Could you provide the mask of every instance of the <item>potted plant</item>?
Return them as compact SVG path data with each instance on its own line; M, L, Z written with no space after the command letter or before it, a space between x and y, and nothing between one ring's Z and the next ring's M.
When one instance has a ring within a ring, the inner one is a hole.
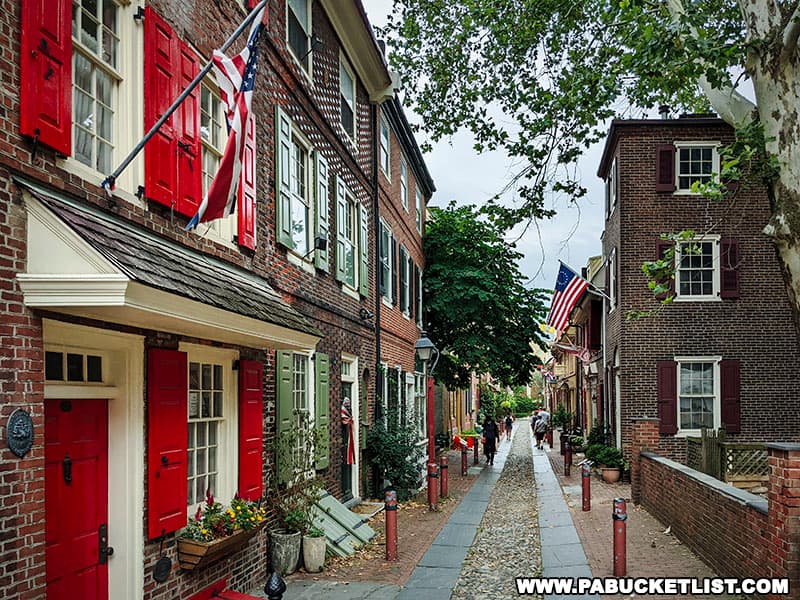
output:
M197 511L178 538L178 557L181 568L185 570L192 570L206 565L221 557L241 549L265 524L266 509L258 503L235 497L227 508L215 500L211 492L207 489L205 502L199 506Z
M604 446L597 454L596 459L602 474L603 480L608 483L615 483L620 480L621 472L625 465L622 451L617 448L609 446Z
M313 573L320 572L323 568L326 552L326 539L324 531L320 528L312 525L304 534L302 540L302 551L304 567L307 572Z

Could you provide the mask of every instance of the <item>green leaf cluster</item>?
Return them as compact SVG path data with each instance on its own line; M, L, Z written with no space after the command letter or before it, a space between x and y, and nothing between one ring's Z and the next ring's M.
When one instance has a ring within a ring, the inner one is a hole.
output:
M393 407L389 407L385 416L374 422L367 434L366 447L369 464L377 468L384 477L390 481L401 502L415 495L421 478L420 461L423 455L423 451L419 444L419 434L414 426L402 422L398 411Z
M470 371L480 374L489 373L503 385L520 385L528 382L540 360L533 354L531 344L544 345L538 323L543 322L546 313L545 292L527 289L518 265L521 255L512 244L505 241L503 227L482 215L475 206L457 206L452 202L447 208L431 208L424 243L427 264L424 279L426 317L428 334L443 352L436 371L437 378L450 388L456 388L468 381Z

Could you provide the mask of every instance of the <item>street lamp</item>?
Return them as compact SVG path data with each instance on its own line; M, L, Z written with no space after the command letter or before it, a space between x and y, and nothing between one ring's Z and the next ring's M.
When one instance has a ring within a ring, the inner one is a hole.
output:
M435 465L436 461L435 447L434 406L434 396L432 386L428 386L428 362L435 356L434 362L430 372L432 373L439 359L439 351L427 336L425 331L421 331L421 337L415 344L415 353L423 365L423 378L426 396L426 402L428 445L428 458L429 472L431 464ZM431 487L432 483L429 479L429 501L431 501ZM435 499L431 503L433 509L435 506Z

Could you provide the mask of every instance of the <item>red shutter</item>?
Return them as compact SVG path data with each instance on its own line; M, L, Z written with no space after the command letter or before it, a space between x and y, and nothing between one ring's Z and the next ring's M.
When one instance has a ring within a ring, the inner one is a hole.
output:
M728 433L740 433L740 361L737 359L727 359L720 362L721 396L721 421Z
M149 130L167 109L177 95L178 47L178 40L172 29L151 7L147 7L145 13L144 53L149 58L144 63L144 76L145 82L144 105L145 131ZM177 200L175 196L177 172L175 162L177 148L174 125L175 113L172 114L145 147L145 192L147 197L161 204L177 209Z
M256 244L256 151L255 128L255 116L251 115L248 120L238 200L238 244L254 251Z
M263 489L263 478L262 473L263 459L263 364L258 361L241 360L239 368L239 476L238 491L240 496L248 500L256 501L261 497Z
M738 241L730 238L723 238L721 241L721 248L720 255L721 259L720 288L720 298L739 298L739 248Z
M656 256L658 260L663 259L667 251L674 246L673 242L658 238L656 245ZM655 296L659 300L665 300L670 295L675 295L675 278L671 277L669 281L669 292L657 295ZM667 282L658 281L658 283L665 283ZM677 275L676 271L675 275Z
M660 434L673 435L677 433L678 429L677 416L678 416L677 395L677 364L673 361L657 361L658 416L660 420Z
M71 88L72 66L71 14L72 0L25 0L22 4L21 26L20 79L20 134L38 138L38 142L48 146L65 155L71 155Z
M180 105L175 112L174 127L177 138L175 153L177 157L177 198L176 211L187 216L194 216L202 200L202 178L200 124L200 86L197 86ZM179 70L174 97L169 98L170 103L184 90L185 90L200 71L199 60L193 50L184 42L177 40L178 49L176 53L179 63Z
M148 355L147 387L148 391L148 538L152 539L184 527L187 522L187 442L188 434L187 411L188 380L187 371L187 358L186 353L172 350L150 349Z
M675 147L670 144L656 146L656 186L655 188L657 192L673 192L675 189Z

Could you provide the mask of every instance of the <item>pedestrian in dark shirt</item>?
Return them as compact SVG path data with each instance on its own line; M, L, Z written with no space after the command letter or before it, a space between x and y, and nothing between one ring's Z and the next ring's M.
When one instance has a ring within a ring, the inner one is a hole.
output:
M483 422L484 453L488 464L493 466L493 462L496 451L499 434L496 424L488 415Z
M511 415L508 415L505 419L505 423L506 439L510 441L513 427L513 419Z

